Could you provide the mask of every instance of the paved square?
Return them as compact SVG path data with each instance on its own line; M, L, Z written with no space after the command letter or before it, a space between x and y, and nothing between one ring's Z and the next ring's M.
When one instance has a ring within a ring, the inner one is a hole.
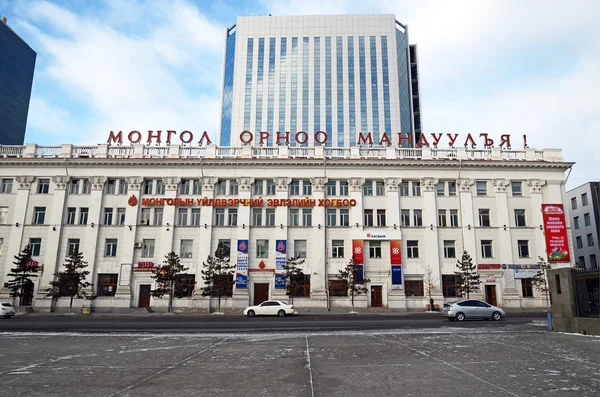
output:
M19 396L69 397L87 396L120 397L165 396L341 396L345 397L364 396L596 396L600 393L600 338L551 333L534 326L508 326L500 330L469 328L410 329L393 331L232 334L96 334L3 333L0 351L0 373L2 377L2 395L6 397Z

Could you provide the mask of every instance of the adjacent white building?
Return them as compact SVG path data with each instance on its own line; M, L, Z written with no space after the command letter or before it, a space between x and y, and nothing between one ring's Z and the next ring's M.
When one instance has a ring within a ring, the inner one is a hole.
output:
M241 308L259 299L287 298L276 283L280 257L304 256L305 287L293 301L297 307L338 307L351 305L336 281L337 271L347 264L357 247L364 252L364 276L369 279L369 293L356 301L359 307L386 307L394 309L424 309L427 302L423 279L427 266L434 270L433 295L438 305L445 299L455 299L454 273L457 260L466 249L480 269L483 290L477 296L504 307L518 308L541 307L545 304L524 271L536 263L538 255L546 256L541 204L565 203L565 170L573 164L564 161L559 150L535 150L398 148L254 147L159 147L135 146L48 147L31 145L0 148L0 282L4 285L15 255L29 243L34 250L34 263L41 271L31 287L30 305L39 310L49 310L51 302L43 293L71 250L79 249L90 264L94 310L119 310L147 306L166 308L166 299L149 298L148 293L154 286L148 268L159 265L171 249L179 254L189 276L174 307L184 310L209 310L210 299L200 297L202 263L221 240L231 247L230 259L239 264L231 298L224 300L225 307ZM0 299L9 299L7 290L1 288ZM68 302L58 302L59 309L68 306Z

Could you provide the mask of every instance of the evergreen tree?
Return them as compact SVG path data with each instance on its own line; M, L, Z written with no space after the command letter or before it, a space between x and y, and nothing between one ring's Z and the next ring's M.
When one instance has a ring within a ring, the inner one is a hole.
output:
M205 286L202 289L202 297L208 296L218 298L218 312L221 312L221 298L228 295L232 288L234 280L235 265L230 263L230 259L223 242L219 242L215 251L214 256L209 255L206 262L203 262L204 270L201 271Z
M468 300L471 292L478 292L480 288L480 277L477 271L476 265L473 264L471 257L465 249L460 260L457 260L457 270L455 274L457 278L457 285L459 286L462 296L467 298Z
M354 309L354 298L362 294L365 294L369 291L365 284L371 281L370 279L365 279L360 271L359 264L353 256L347 265L343 269L339 270L339 274L336 275L337 278L345 283L349 294L351 298L352 309Z
M161 298L165 295L168 295L168 312L172 313L172 307L173 297L176 296L176 288L182 281L185 275L184 272L188 270L180 262L180 257L173 250L165 256L164 265L152 269L152 273L151 277L156 280L156 289L151 291L152 296Z
M550 308L549 303L549 289L547 273L550 268L550 264L546 262L542 256L538 256L539 261L536 263L539 267L536 274L532 280L534 285L540 292L544 293L546 302L547 310L551 309Z
M299 284L298 281L300 279L304 280L305 275L300 267L304 262L306 260L298 257L291 257L286 259L286 264L284 267L285 272L284 274L286 282L286 294L290 299L290 303L293 304L293 300L303 284Z
M13 268L12 267L8 276L13 278L7 282L7 288L11 291L9 296L21 298L25 293L25 286L33 283L32 278L37 277L37 266L32 266L32 253L30 245L26 245L22 251L22 252L14 256L15 260L13 264L17 266ZM20 307L20 300L19 302L19 309Z
M54 273L56 280L50 282L50 288L46 289L47 295L55 299L63 297L70 297L69 314L72 310L72 306L74 298L90 298L89 294L84 290L93 285L85 280L90 272L84 269L88 266L88 262L84 261L82 253L77 250L70 254L65 263L63 272Z

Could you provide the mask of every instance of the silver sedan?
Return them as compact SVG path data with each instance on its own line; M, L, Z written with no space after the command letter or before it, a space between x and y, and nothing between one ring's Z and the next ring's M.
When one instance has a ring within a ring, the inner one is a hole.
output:
M505 317L505 312L500 308L478 300L463 300L459 301L445 303L442 312L442 316L447 318L452 321L456 320L461 322L467 318L488 319L490 318L497 321L504 317Z

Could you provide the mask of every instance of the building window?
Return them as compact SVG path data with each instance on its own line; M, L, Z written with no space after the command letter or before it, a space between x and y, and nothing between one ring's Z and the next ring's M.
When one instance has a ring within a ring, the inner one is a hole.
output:
M327 222L327 226L331 227L336 226L337 212L337 210L335 209L328 209L326 210Z
M193 183L193 194L196 195L201 195L202 193L202 183L198 180L194 180Z
M445 186L444 182L440 182L436 184L436 195L439 196L444 196L445 194Z
M180 226L187 226L188 222L188 208L179 208L178 210L177 225Z
M452 209L450 211L450 226L453 227L457 227L459 226L458 217L458 210Z
M312 195L312 186L311 182L307 181L303 181L302 184L303 190L303 194L304 196L308 196Z
M144 239L143 241L142 256L144 258L150 258L154 257L155 245L155 240L153 239Z
M377 226L382 227L386 226L386 210L382 209L381 210L377 210Z
M0 239L0 257L2 257L3 242L4 242L3 240L5 239L1 238Z
M446 210L444 209L439 209L438 212L438 226L441 227L447 227L447 223Z
M581 194L582 207L583 206L587 206L588 204L587 193L585 193Z
M266 183L266 195L270 195L271 196L276 194L276 186L274 181L272 180L267 180Z
M252 211L252 225L255 226L262 226L262 219L263 213L262 208L253 208Z
M489 227L490 225L490 210L488 209L479 209L479 222L480 226L485 227Z
M229 183L229 187L230 195L238 195L238 192L239 188L236 180L230 180Z
M375 195L378 196L384 196L385 194L385 187L384 182L380 181L375 182L375 184L376 189L375 190Z
M128 187L127 183L124 179L120 179L119 182L119 194L122 195L126 195L128 192Z
M163 208L155 208L154 211L154 216L153 225L162 225L163 223Z
M217 226L224 226L225 224L225 209L223 208L217 208L215 209L214 224Z
M593 234L589 233L591 234L587 234L587 243L588 247L590 247L594 246L594 243Z
M289 209L289 226L298 226L300 225L299 216L299 209L296 209L293 208Z
M117 251L117 239L106 239L105 242L105 257L116 257Z
M84 207L80 208L79 220L79 224L82 225L87 225L88 219L89 209L87 208L82 208Z
M165 195L166 187L165 188L165 183L161 180L157 180L156 185L156 195Z
M193 180L182 180L180 184L179 183L178 194L181 195L189 195L191 190L190 187L193 182L191 181Z
M237 209L231 208L228 211L228 225L231 226L237 226L237 222L238 214Z
M113 213L113 208L104 208L103 224L106 225L112 225Z
M596 269L597 267L596 257L595 254L590 254L590 265L592 269Z
M579 256L578 265L583 268L585 268L585 257L583 256Z
M332 258L344 258L344 240L332 240Z
M576 239L576 246L578 249L582 249L583 247L583 245L582 236L577 236Z
M106 190L105 188L106 194L115 194L117 181L114 179L108 179L106 185Z
M575 229L579 229L580 228L580 224L579 217L577 216L575 217L574 218L574 227Z
M151 214L151 208L143 208L141 210L141 214L140 219L142 222L140 223L149 223L150 218Z
M30 238L29 240L29 244L32 254L30 255L35 256L40 256L42 239L40 238Z
M302 210L303 222L303 226L307 227L308 226L312 226L312 209L304 209Z
M423 226L422 217L422 210L418 209L420 210L413 210L414 218L414 226L419 227Z
M515 216L515 225L518 227L524 227L526 226L526 222L525 209L516 209L514 210Z
M364 226L373 226L373 210L371 209L365 209L364 212L364 218L363 223L364 221Z
M275 209L273 208L267 208L265 211L266 215L265 213L266 226L275 226Z
M263 191L264 181L262 180L257 180L253 185L253 195L263 196Z
M226 194L227 182L226 180L218 180L216 185L215 186L215 195L224 195Z
M50 179L39 179L37 189L37 193L40 194L48 194L49 192Z
M78 179L72 179L69 184L68 194L79 194L79 188L80 180Z
M91 192L91 185L90 180L86 178L87 179L83 179L83 183L82 194L90 194Z
M153 187L154 181L152 180L145 180L143 186L142 192L146 195L152 195L153 193Z
M259 258L268 258L269 242L269 240L263 239L257 239L256 242L257 246L256 253L256 257Z
M12 191L13 179L1 179L0 182L0 193L8 194L13 192Z
M348 196L348 182L346 181L340 181L339 184L340 196Z
M572 210L578 209L577 208L577 202L576 197L572 197L574 198L571 198L571 204Z
M193 240L191 239L182 239L180 242L180 257L183 258L192 258L193 246Z
M521 279L522 293L523 298L530 297L534 297L533 292L533 279L529 278L523 278L525 279Z
M349 209L340 209L340 226L348 227L349 225Z
M329 196L336 196L337 181L329 181L326 186L326 194Z
M456 196L456 182L448 182L448 195L451 196Z
M289 190L289 195L294 196L300 195L300 181L296 180L294 180L290 183Z
M307 252L307 241L305 240L294 240L294 256L298 258L306 258Z
M518 245L518 249L519 257L522 258L529 258L530 256L529 251L528 240L519 240L517 241Z
M118 274L98 274L98 285L97 296L114 296L116 292L117 288Z
M191 211L191 225L194 226L199 226L201 218L200 217L201 213L201 209L199 208L192 208Z
M399 192L400 196L409 196L409 183L407 182L401 182L399 186Z
M409 227L410 225L410 210L401 209L401 226L405 227Z
M511 188L513 197L520 196L522 196L522 182L518 181L512 181L511 184Z
M126 208L117 208L117 225L124 225L125 223L126 212ZM149 214L150 210L148 207L148 221L149 219Z
M585 215L584 213L584 222L585 226L590 226L591 224L591 220L590 213L586 213Z
M70 208L67 208L66 224L70 225L74 225L76 221L76 208L72 207L68 207ZM5 222L1 222L0 220L0 224Z
M487 182L485 181L476 181L476 184L477 196L483 196L487 195Z
M8 207L0 207L0 225L3 225L8 223Z
M415 196L421 196L421 187L420 182L411 182L412 184L412 195Z
M178 298L191 297L195 288L195 275L189 275L185 274L187 275L182 275L181 279L175 284L175 291L174 295Z
M492 240L481 240L481 252L482 258L493 258Z
M443 297L461 297L460 285L458 283L457 276L453 275L442 275L442 279Z
M363 186L363 195L366 196L373 196L373 181L369 180L366 180Z
M44 224L46 212L46 207L35 207L34 210L34 216L33 223L36 224Z
M295 296L298 297L310 297L310 275L305 275L301 276L298 276L295 281L296 281Z
M407 257L410 258L419 258L419 253L418 240L407 240Z
M225 257L230 257L231 255L231 240L229 239L219 239L217 243L222 244Z
M424 296L424 288L423 281L421 280L406 280L405 283L405 296L409 297L412 296Z
M381 248L381 241L369 241L369 257L372 258L381 258L382 251Z
M329 296L336 297L347 297L348 295L348 286L346 280L329 280Z
M456 256L455 240L444 240L443 245L444 243L444 257L447 258L455 258Z

